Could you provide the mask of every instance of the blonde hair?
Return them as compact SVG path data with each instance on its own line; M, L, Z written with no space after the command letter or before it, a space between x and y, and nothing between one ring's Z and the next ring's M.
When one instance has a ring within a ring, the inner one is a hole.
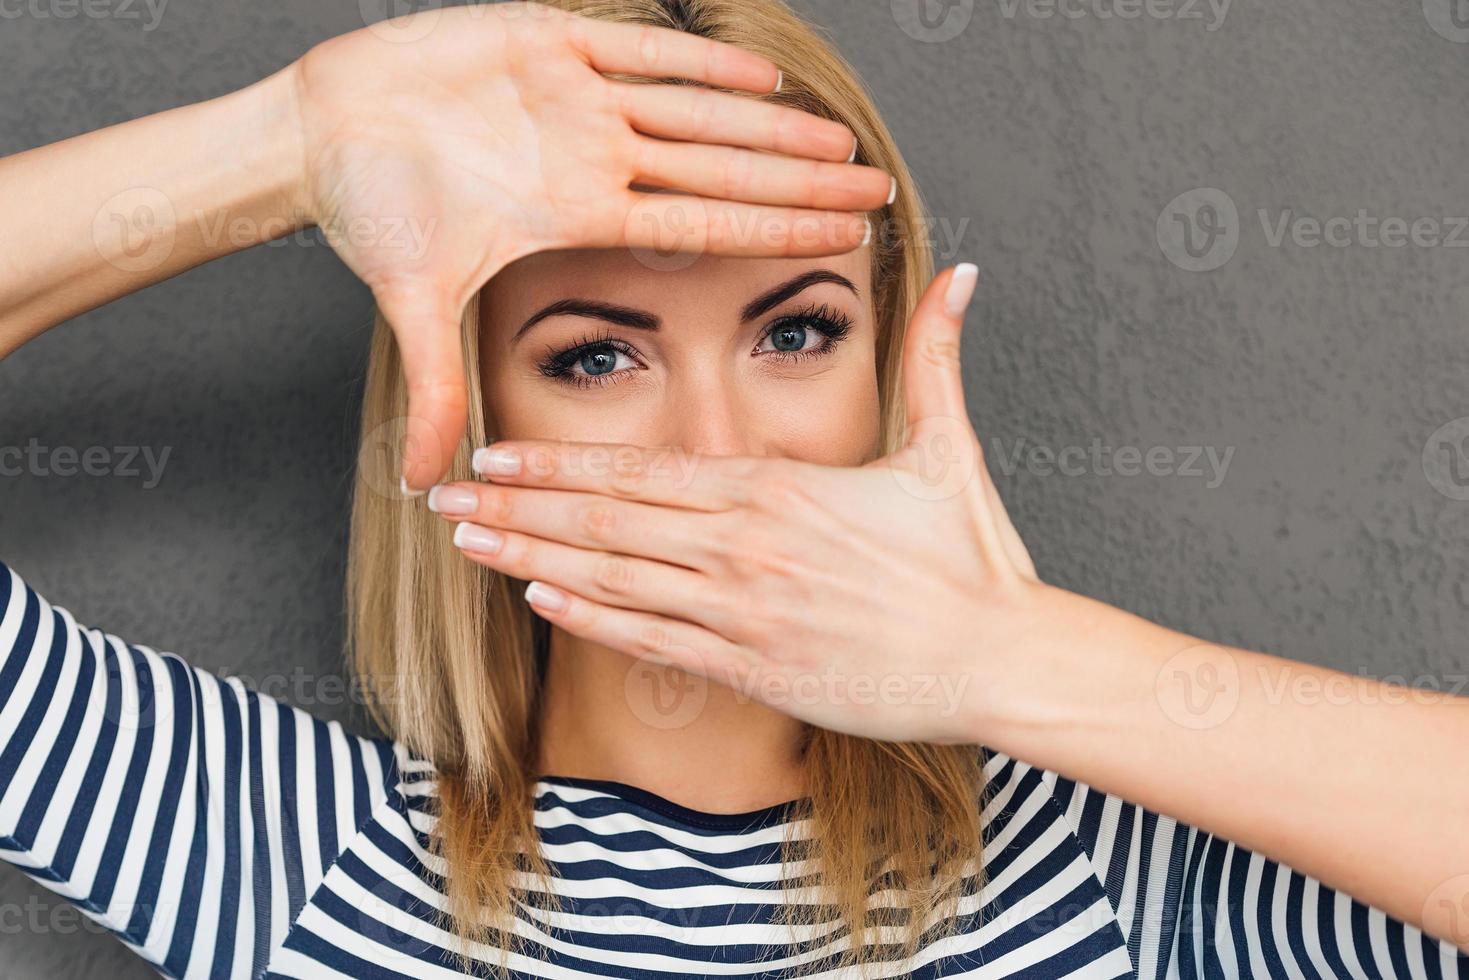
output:
M516 901L551 901L533 822L536 710L546 625L531 615L515 581L463 560L437 517L398 496L391 452L373 458L370 449L398 446L407 392L393 335L379 315L372 344L362 417L363 446L354 494L348 573L348 642L351 664L379 726L438 769L434 849L447 865L448 927L463 940L511 950ZM788 923L828 929L831 962L864 965L908 956L952 926L959 898L978 889L981 878L981 758L977 747L879 742L807 727L803 754L808 795L800 806L816 848L787 841L786 862L814 855L820 874L806 880L811 900L786 902ZM899 177L896 201L874 216L872 267L883 453L901 446L905 424L900 361L907 320L934 271L920 197L894 142L857 75L836 50L780 0L549 0L548 6L595 18L679 29L757 52L785 70L782 92L758 97L840 121L858 134L860 160ZM470 424L447 478L470 479L469 453L491 440L479 376L478 297L464 311L463 341ZM530 891L517 884L526 872L543 885Z

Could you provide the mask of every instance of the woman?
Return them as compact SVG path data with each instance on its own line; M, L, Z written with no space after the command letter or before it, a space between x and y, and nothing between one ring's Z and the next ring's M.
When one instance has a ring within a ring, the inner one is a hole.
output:
M956 338L978 271L965 265L932 281L915 187L876 112L844 62L776 0L564 0L433 12L337 39L246 92L0 162L35 244L0 293L0 337L8 349L74 313L215 256L209 218L248 218L264 240L299 227L407 219L436 230L421 253L343 233L337 247L379 298L351 541L351 654L389 738L368 740L75 622L7 569L0 576L0 840L6 858L80 905L169 976L431 977L504 968L519 976L1012 976L1444 976L1469 970L1451 935L1458 845L1445 830L1464 790L1431 782L1464 732L1462 701L1372 712L1364 695L1324 720L1295 701L1263 711L1258 689L1285 669L1322 680L1329 672L1202 643L1042 584L982 468L959 388ZM137 214L143 183L183 219L77 242L95 212ZM1183 683L1212 676L1231 710L1177 699ZM1352 762L1318 758L1316 738L1352 735ZM131 161L130 175L98 176L98 157ZM403 446L402 474L372 450ZM215 131L240 132L239 148L208 145Z

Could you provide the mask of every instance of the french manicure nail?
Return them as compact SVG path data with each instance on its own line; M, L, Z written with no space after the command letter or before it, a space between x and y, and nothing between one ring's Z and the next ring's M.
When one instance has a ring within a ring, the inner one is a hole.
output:
M452 540L456 547L465 551L488 554L496 554L505 542L503 535L488 528L468 523L461 523L456 529Z
M438 514L460 516L471 514L477 509L478 499L473 491L460 487L437 485L429 491L427 506L430 511Z
M550 612L558 612L565 608L568 602L566 595L561 590L537 581L532 581L528 586L525 593L526 600L531 604Z
M966 312L974 294L978 277L978 267L970 263L960 263L955 269L944 298L944 307L951 316L960 317Z
M861 245L865 247L870 244L873 237L873 225L870 217L865 217L866 229Z
M896 199L898 191L898 181L896 176L893 176L889 195L886 202L887 205L892 205Z
M778 73L777 82L773 91L772 94L780 93L783 87L784 77L783 69L778 69Z
M508 476L519 473L522 465L520 453L514 449L499 447L490 447L476 450L472 458L472 468L479 474Z
M424 491L411 489L406 481L406 476L400 476L400 492L406 498L412 499L423 495Z

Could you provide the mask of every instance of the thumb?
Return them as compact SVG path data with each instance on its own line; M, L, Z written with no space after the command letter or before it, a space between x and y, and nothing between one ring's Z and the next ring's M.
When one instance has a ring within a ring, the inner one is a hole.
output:
M904 345L903 376L908 423L908 444L927 441L941 434L950 436L961 433L973 437L964 396L960 364L961 338L965 313L973 297L978 277L978 267L964 262L934 279L917 305L911 318Z
M441 479L448 469L466 427L468 401L465 383L461 326L464 305L437 284L421 281L408 284L400 283L373 290L380 309L397 339L407 387L408 403L402 450L402 482L404 493L416 497Z
M960 371L960 341L964 313L974 293L978 275L977 266L963 264L936 277L917 304L910 319L903 350L903 387L907 427L902 446L889 456L870 465L889 467L906 491L922 499L933 501L950 499L967 492L973 494L978 486L974 478L984 466L980 444L968 417Z

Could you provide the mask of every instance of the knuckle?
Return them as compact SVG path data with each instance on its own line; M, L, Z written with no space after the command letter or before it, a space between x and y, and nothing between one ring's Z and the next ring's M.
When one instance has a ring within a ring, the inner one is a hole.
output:
M534 446L524 453L524 472L529 476L543 480L549 480L558 472L560 460L555 449L549 446Z
M606 555L598 558L594 572L594 580L598 588L608 595L623 596L631 590L635 576L631 562L621 556Z
M671 634L668 629L658 622L653 622L642 626L638 630L635 637L635 644L638 652L647 655L663 656L676 645Z
M595 631L599 624L600 614L594 603L580 600L577 596L571 595L569 599L569 604L566 610L561 614L562 620L572 631L581 635L587 635Z
M513 519L515 508L513 498L509 493L502 491L494 491L487 494L482 492L481 515L485 523L494 526L508 526Z
M631 498L639 496L646 489L650 476L648 462L642 454L634 454L620 458L613 470L609 486L613 493L619 496Z
M577 516L577 525L584 539L595 544L606 544L614 537L620 523L616 512L606 505L594 503L582 507Z
M528 580L536 577L531 552L525 539L515 535L507 535L499 556L499 564L503 571L516 578Z
M717 116L717 109L711 93L694 91L690 99L687 126L691 138L695 141L706 141L713 132Z
M642 67L651 73L656 71L659 66L662 55L662 43L657 29L651 26L643 26L639 32L636 46Z
M737 150L729 150L723 174L723 196L729 199L742 199L747 196L754 180L754 153Z
M928 338L920 345L918 353L921 360L936 367L952 367L961 363L961 349L958 340L942 338Z

